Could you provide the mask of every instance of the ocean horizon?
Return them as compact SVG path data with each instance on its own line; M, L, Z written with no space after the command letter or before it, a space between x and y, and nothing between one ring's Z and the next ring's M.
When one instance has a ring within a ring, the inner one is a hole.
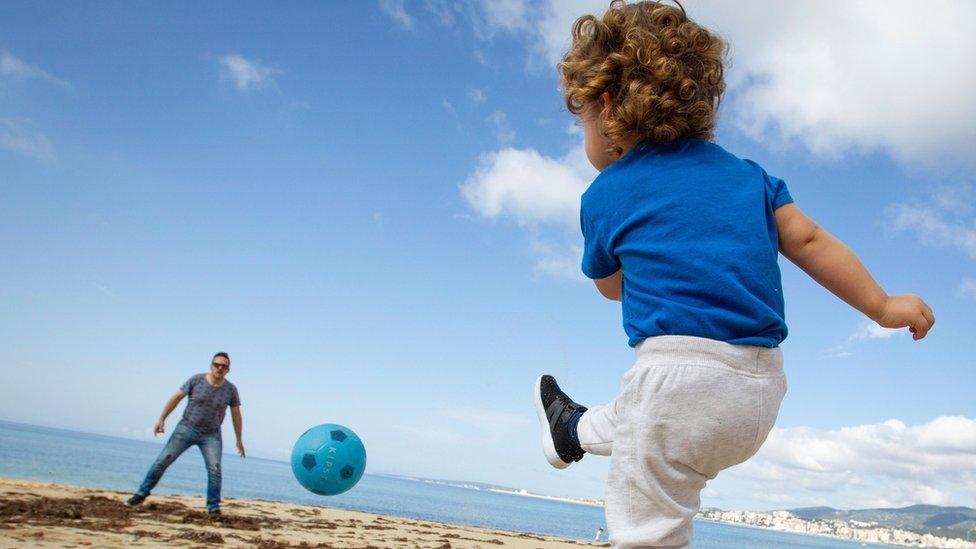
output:
M227 498L277 501L433 521L592 541L596 530L605 527L603 507L553 499L545 499L489 490L482 483L367 473L352 490L338 496L324 497L305 491L293 478L289 463L277 460L224 454L223 496ZM161 449L163 440L154 442L0 420L0 477L65 484L129 492L134 491L151 463ZM727 547L733 549L791 547L800 548L838 549L865 546L861 543L818 536L789 533L752 527L697 520L692 548ZM206 477L201 454L192 448L171 466L153 493L199 496L202 509Z

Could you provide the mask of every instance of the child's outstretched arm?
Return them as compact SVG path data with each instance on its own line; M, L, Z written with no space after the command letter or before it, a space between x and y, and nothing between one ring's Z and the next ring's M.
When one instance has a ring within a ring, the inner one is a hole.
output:
M780 251L807 274L838 297L882 326L888 328L898 328L909 327L915 340L923 339L935 321L931 308L917 296L911 295L888 296L876 282L855 254L845 245L815 223L793 204L787 204L775 210L779 239Z

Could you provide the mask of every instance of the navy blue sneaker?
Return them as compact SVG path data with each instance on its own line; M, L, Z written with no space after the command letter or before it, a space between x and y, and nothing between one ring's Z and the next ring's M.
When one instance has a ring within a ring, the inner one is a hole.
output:
M138 494L134 494L126 501L126 505L131 507L135 507L140 505L145 501L145 496Z
M585 412L587 408L575 402L564 393L551 375L546 374L539 377L535 385L535 407L542 431L542 440L544 453L548 462L555 468L564 469L573 463L582 459L585 453L577 441L570 435L569 424L573 418Z

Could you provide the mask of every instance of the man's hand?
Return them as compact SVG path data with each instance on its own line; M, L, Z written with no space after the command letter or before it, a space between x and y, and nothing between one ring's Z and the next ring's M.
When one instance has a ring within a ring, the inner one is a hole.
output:
M932 310L925 302L915 295L906 294L906 295L891 296L887 298L880 312L874 320L884 328L898 328L909 327L915 341L925 337L935 322Z
M165 420L169 415L186 395L182 390L179 390L171 396L167 401L161 414L154 428L154 436L165 432L165 428L164 424Z
M242 459L246 457L245 449L243 444L241 440L237 440L236 445L237 450Z

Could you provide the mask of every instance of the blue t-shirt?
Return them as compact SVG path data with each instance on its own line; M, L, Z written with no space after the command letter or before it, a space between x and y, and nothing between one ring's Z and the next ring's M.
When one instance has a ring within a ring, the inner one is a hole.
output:
M623 268L622 297L623 325L632 347L647 337L662 335L696 336L743 345L775 347L787 336L778 255L778 237L774 210L793 201L783 181L769 175L753 161L740 159L712 142L696 139L684 139L667 144L640 143L600 173L581 198L581 225L584 237L583 272L590 278L600 280Z

